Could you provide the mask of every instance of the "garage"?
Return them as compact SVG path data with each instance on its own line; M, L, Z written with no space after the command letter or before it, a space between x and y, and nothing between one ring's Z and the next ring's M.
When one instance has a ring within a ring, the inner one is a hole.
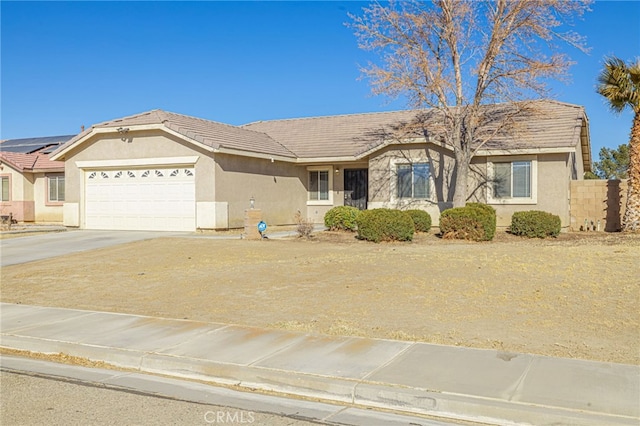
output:
M141 168L85 170L84 185L85 189L84 220L86 229L116 230L192 231L196 228L195 175L193 167L146 167Z

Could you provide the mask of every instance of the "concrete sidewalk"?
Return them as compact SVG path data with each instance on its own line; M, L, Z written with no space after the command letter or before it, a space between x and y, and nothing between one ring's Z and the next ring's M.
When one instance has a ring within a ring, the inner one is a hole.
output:
M1 347L43 353L63 353L147 373L198 380L371 407L497 424L640 425L640 366L597 362L408 342L350 337L332 337L220 324L88 311L9 304L1 303Z

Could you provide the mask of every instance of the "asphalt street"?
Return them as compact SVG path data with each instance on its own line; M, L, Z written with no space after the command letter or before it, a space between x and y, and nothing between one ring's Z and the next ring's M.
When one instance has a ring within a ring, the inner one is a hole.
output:
M94 384L35 376L29 374L0 372L2 387L0 423L4 425L49 425L54 426L81 425L116 425L121 424L150 425L165 425L250 424L280 426L311 426L317 423L272 414L268 414L228 407L195 403L118 389L101 387Z
M304 426L318 424L337 425L442 426L472 424L467 422L459 423L369 410L305 400L245 392L193 382L150 375L68 365L39 360L2 355L0 373L0 425L43 425L64 426L76 424L89 425L183 425L242 424L280 426Z

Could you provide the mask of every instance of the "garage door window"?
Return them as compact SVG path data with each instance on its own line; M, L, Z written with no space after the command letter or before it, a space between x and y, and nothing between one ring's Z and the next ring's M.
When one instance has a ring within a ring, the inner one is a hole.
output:
M135 174L131 171L119 171L115 173L114 178L125 178L123 179L130 178L135 178Z

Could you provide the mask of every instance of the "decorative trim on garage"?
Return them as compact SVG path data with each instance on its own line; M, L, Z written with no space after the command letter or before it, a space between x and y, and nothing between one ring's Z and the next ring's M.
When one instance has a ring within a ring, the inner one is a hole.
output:
M198 160L200 156L186 156L182 157L172 157L150 158L129 159L109 160L83 161L76 161L75 163L78 168L86 170L91 169L105 169L109 168L114 169L133 167L154 166L181 166L194 165Z

